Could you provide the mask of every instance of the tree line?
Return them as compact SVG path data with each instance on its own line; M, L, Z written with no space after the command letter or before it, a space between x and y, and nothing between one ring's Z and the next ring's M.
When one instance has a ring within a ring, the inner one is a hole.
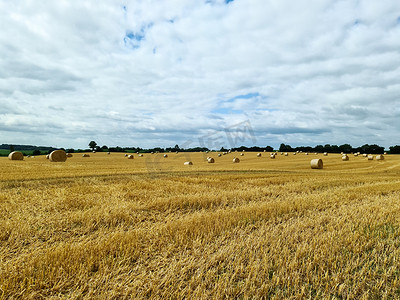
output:
M102 152L136 152L143 153L158 152L162 153L167 152L197 152L212 151L205 147L182 148L177 145L173 147L168 147L164 148L160 147L149 148L147 149L139 147L109 147L105 145L100 146L94 141L90 141L88 149L59 148L27 145L18 145L4 144L0 145L0 149L5 149L11 151L29 151L34 155L46 154L57 149L62 149L69 153L75 153L91 151ZM354 147L349 144L337 145L332 145L328 144L324 145L308 146L301 146L293 147L287 144L282 143L279 148L279 152L294 152L298 151L307 152L319 152L338 153L342 152L347 153L356 152L374 154L383 154L386 150L382 147L376 144L366 144L359 147ZM234 151L238 151L261 152L265 151L270 152L275 151L272 146L264 146L266 147L254 146L249 147L243 146L226 149L225 147L221 147L220 152L225 152L229 150ZM390 154L400 154L400 145L390 146L389 151Z

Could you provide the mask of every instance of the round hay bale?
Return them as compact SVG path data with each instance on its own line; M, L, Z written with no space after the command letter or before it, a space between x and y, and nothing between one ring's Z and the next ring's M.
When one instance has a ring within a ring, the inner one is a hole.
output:
M384 156L382 155L377 155L375 159L378 160L384 160Z
M296 152L294 152L293 155L296 155Z
M83 157L90 157L90 155L86 153L81 156Z
M169 156L166 154L164 154L163 157L166 158Z
M257 153L257 157L261 157L261 153Z
M176 151L176 155L177 154L180 152Z
M349 158L346 154L342 156L342 161L348 161L349 159Z
M244 153L240 153L240 156L244 156Z
M316 153L315 151L315 155L318 155L317 151Z
M221 157L221 153L218 153L218 157Z
M46 159L49 159L49 156L51 155L47 154L46 157Z
M92 151L92 153L96 153L96 151Z
M134 159L134 156L132 155L128 155L127 158L130 159Z
M266 152L266 150L263 151Z
M326 156L329 154L326 152L324 152L323 155Z
M368 155L367 158L369 160L373 160L374 158L374 156L372 155Z
M239 163L240 162L239 158L234 157L233 159L233 163Z
M110 152L107 152L108 155L110 155Z
M68 158L73 157L73 154L69 153L66 154L66 155Z
M190 161L186 161L188 162L184 162L184 165L192 165L194 164Z
M323 163L322 159L312 159L311 162L311 168L314 169L322 169L323 167Z
M275 159L275 155L273 154L271 154L270 157L271 159Z
M126 152L124 156L127 157L128 155Z
M24 158L23 153L18 151L14 151L12 152L8 155L8 158L11 160L23 160Z
M305 155L308 155L308 153L305 153Z
M354 153L354 155L353 153L354 157L358 157L358 153Z
M27 154L27 158L30 158L32 156L28 155Z
M214 158L210 157L207 159L208 163L214 163L215 162Z
M65 162L67 160L67 156L65 151L61 150L55 150L50 153L49 160L52 162Z
M384 152L384 155L387 155L387 152Z
M288 153L284 153L284 156L288 156Z
M363 156L364 157L368 157L368 155L364 153Z
M151 152L151 154L154 154L154 152Z
M143 154L139 154L138 157L143 157Z

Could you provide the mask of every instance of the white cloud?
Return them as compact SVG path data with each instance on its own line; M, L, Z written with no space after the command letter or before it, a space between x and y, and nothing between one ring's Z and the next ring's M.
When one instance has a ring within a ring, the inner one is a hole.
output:
M200 136L249 119L257 138L256 144L277 146L282 142L294 145L306 144L379 143L386 147L400 143L396 138L399 126L400 26L400 2L393 0L376 1L358 0L342 1L236 0L227 4L223 1L174 0L162 1L27 1L0 1L0 19L3 24L0 39L0 143L21 143L55 145L67 147L84 147L93 138L99 144L127 146L172 146L192 139L194 145Z

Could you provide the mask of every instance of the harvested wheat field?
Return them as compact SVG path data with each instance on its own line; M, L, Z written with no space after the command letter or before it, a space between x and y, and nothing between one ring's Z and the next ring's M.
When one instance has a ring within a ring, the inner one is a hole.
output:
M163 154L144 154L143 158L130 160L120 153L97 153L86 158L76 155L60 163L49 162L44 155L31 160L15 161L0 157L0 299L78 299L93 298L116 299L180 298L213 299L252 298L375 299L400 297L400 156L388 155L382 161L370 160L361 156L342 161L340 154L319 155L323 160L323 169L311 169L309 155L278 155L273 161L268 157L257 157L256 153L243 156L238 164L232 163L233 153L217 157L217 153L211 153L216 162L209 165L206 153L180 153L164 159ZM184 165L184 161L192 161L193 165Z

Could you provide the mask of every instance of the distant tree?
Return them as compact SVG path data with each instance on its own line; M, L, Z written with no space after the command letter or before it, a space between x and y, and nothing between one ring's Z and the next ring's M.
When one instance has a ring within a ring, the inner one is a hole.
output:
M89 148L90 148L94 151L97 146L97 143L95 141L91 141L89 144Z
M174 150L178 151L179 149L180 151L180 148L178 144L177 143L174 147Z
M100 148L103 150L108 150L108 147L105 145L104 145Z
M353 147L351 145L347 144L342 144L344 145L340 145L339 148L339 152L349 153L353 151Z
M41 151L37 149L35 149L34 151L33 149L32 155L35 155L33 156L37 155L41 155Z
M10 152L10 153L14 151L14 146L12 145L9 146Z
M389 148L390 150L390 154L400 154L400 146L398 145L394 146L390 146Z
M282 143L280 146L279 151L282 152L289 152L293 151L293 149L290 145L286 145Z
M266 146L265 149L267 152L271 152L274 151L273 147L269 146Z
M74 149L70 148L71 149L67 149L66 152L69 153L73 153L76 151Z

